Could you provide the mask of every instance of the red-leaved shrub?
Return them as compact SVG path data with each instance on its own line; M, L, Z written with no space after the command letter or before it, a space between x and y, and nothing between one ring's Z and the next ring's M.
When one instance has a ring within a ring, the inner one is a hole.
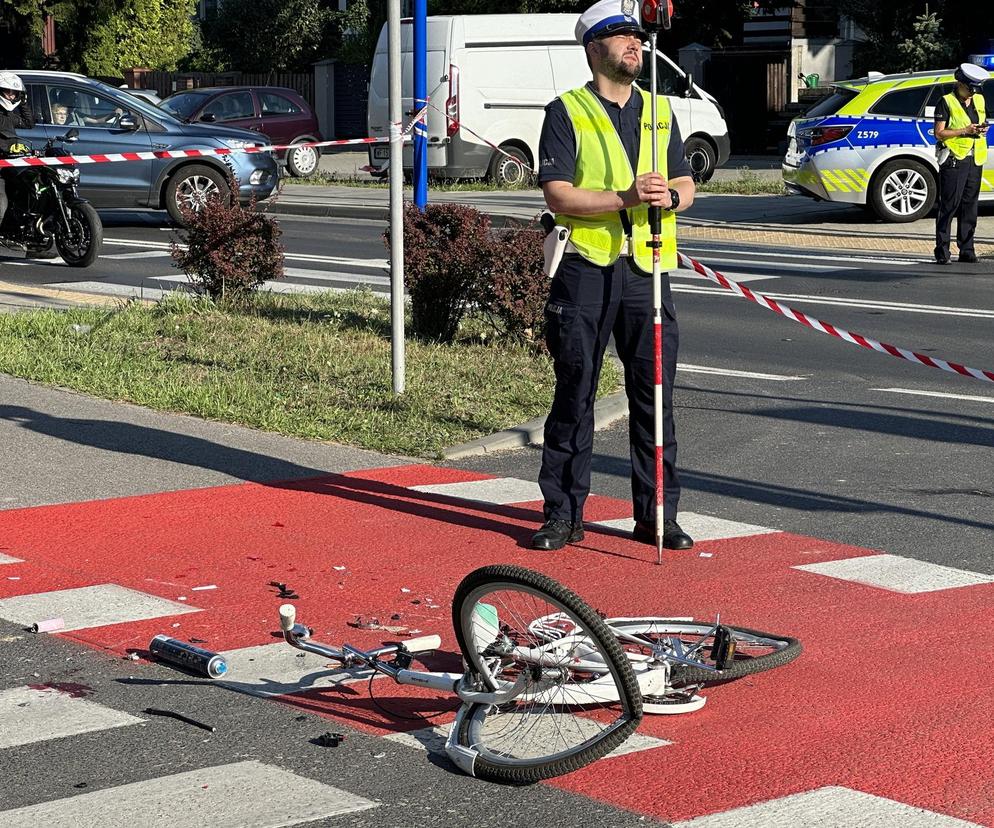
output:
M480 280L477 286L477 296L481 312L491 320L501 337L544 345L544 310L548 295L549 283L543 272L543 248L544 232L538 229L505 229L494 233L490 239L492 268L487 278Z
M428 204L423 212L411 203L405 203L403 232L405 285L411 299L412 333L421 339L446 343L453 341L469 303L475 299L476 287L481 280L488 277L491 266L490 218L472 207L448 203ZM388 247L390 242L389 227L384 235Z
M230 203L215 196L197 211L184 211L186 226L179 234L187 249L173 242L171 254L176 266L184 271L194 286L214 299L238 298L264 282L283 277L284 249L280 240L282 231L277 220L266 214L254 211L254 203L245 209L236 202Z

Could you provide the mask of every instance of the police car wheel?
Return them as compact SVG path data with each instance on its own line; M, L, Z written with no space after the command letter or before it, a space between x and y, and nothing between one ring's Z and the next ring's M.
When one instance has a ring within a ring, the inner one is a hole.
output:
M716 165L716 158L714 149L706 139L693 137L687 139L685 143L685 156L691 167L695 181L702 183L709 181L713 176Z
M527 184L531 175L529 163L525 154L521 149L510 145L505 145L500 147L501 152L495 152L490 164L488 176L493 183L502 187L518 187Z
M873 178L869 192L869 203L878 217L887 222L906 223L925 217L934 207L937 196L937 184L934 172L923 163L910 159L897 159L883 165Z

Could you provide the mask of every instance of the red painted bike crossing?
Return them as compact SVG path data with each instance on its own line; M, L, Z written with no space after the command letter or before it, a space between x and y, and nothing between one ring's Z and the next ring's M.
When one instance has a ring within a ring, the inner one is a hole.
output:
M299 593L298 618L314 628L317 640L371 645L394 635L348 627L357 615L441 635L449 667L457 658L450 614L451 595L464 574L485 563L515 563L549 573L609 615L678 615L712 618L719 610L727 623L797 636L806 649L795 664L711 690L704 710L684 716L646 718L639 732L673 744L603 760L552 784L667 821L687 820L828 787L858 791L979 824L994 825L994 802L991 798L994 706L987 666L994 662L994 643L984 633L994 589L989 582L910 595L795 568L872 556L872 551L779 532L700 542L691 552L668 553L657 568L654 548L588 524L630 516L629 503L595 496L588 501L586 541L559 553L534 553L526 545L542 514L540 502L496 505L410 490L411 486L487 479L481 474L411 465L273 485L250 484L2 512L3 554L23 562L0 567L0 617L3 599L112 583L201 611L68 631L65 637L118 654L144 649L155 633L203 639L211 649L226 650L276 644L278 597L270 581L285 582ZM377 734L420 729L424 721L390 719L372 703L363 683L287 696L282 699ZM379 680L372 689L383 706L409 714L446 712L431 723L445 723L453 700Z

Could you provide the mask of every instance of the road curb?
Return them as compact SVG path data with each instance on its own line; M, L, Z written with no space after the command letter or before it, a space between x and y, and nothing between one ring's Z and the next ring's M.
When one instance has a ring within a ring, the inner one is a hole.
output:
M472 456L477 456L522 448L529 445L542 445L544 437L545 416L533 419L514 427L459 445L443 450L442 457L446 460L455 460ZM627 395L622 389L597 401L594 408L594 431L603 430L628 414Z

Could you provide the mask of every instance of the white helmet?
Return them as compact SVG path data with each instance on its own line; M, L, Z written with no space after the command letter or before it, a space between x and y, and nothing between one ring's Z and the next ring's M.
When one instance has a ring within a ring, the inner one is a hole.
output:
M0 71L0 90L10 90L23 94L25 90L24 85L19 76L12 72L6 71ZM19 93L19 97L12 101L5 96L0 95L0 105L8 111L13 111L21 102L21 98Z

